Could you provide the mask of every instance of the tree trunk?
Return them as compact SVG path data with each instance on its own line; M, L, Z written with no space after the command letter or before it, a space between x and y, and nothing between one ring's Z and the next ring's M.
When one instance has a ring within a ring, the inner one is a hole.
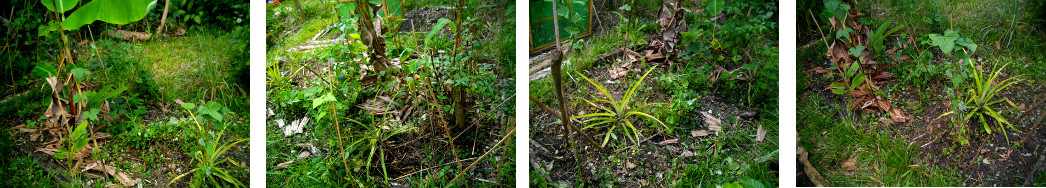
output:
M156 33L153 35L157 35L158 36L163 32L166 21L166 20L170 6L170 0L166 0L165 5L164 11L161 18L160 24L157 29Z
M361 41L367 46L373 66L375 71L383 71L388 70L389 65L388 60L385 55L385 44L384 40L381 36L381 20L374 20L374 7L366 1L355 1L356 7L356 13L359 17L358 25L360 29L359 34L360 32Z

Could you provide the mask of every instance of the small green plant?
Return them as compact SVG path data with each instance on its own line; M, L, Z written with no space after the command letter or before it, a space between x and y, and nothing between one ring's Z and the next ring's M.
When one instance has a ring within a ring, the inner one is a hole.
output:
M873 49L876 53L874 54L880 56L884 55L885 48L884 43L885 39L904 27L900 25L889 30L890 21L888 21L881 25L878 29L873 32L869 33L869 39L868 43L869 47Z
M834 94L845 95L849 94L853 92L867 80L866 76L860 72L860 62L853 62L847 67L843 73L842 77L841 82L835 82L831 83L830 88ZM857 46L863 49L863 46ZM859 54L855 56L859 56Z
M973 42L971 38L961 38L955 31L948 29L943 34L929 34L928 37L931 41L930 45L938 47L946 55L951 55L951 52L956 49L957 45L964 47L970 50L970 53L975 53L977 49L977 44ZM961 58L966 56L960 56Z
M352 148L364 148L362 152L366 154L366 159L364 162L365 170L369 176L369 173L376 153L380 164L384 182L388 183L389 178L386 168L386 160L385 150L387 141L394 136L414 129L413 127L408 125L365 125L355 120L349 119L349 121L367 129L350 136L355 141L348 144L348 147L352 153ZM389 128L389 130L385 130L385 128Z
M999 128L995 130L1001 130L1005 136L1006 130L1005 125L1013 129L1012 124L1005 119L1007 118L990 106L1004 101L1014 107L1019 108L1012 102L1008 98L996 99L996 95L1003 90L1012 85L1019 82L1021 75L1013 76L998 82L999 74L1008 64L1003 64L1001 67L993 66L989 76L979 71L971 71L975 83L970 90L968 90L969 97L964 103L968 112L962 111L954 111L946 112L940 116L944 116L956 113L965 113L962 117L963 122L967 121L971 118L975 117L979 119L983 128L991 135L992 129L988 124L989 118L994 119ZM965 61L972 67L976 66L968 57ZM1006 140L1009 141L1007 135Z
M1017 106L1007 98L1000 99L996 100L994 96L1011 85L1020 82L1020 75L1014 76L998 82L997 81L999 74L1008 64L1005 64L1001 67L993 68L994 72L988 77L979 71L971 71L976 84L973 89L969 90L970 98L966 101L972 108L971 112L966 115L967 118L977 116L986 130L989 134L993 131L987 125L985 115L993 117L1000 126L1000 129L1005 135L1005 128L1001 127L1003 125L1009 125L1012 129L1012 124L1003 116L989 106L1004 101L1016 108ZM967 57L967 61L971 67L975 66L971 60Z
M846 16L847 16L850 9L850 5L844 3L840 0L825 0L824 3L824 12L821 13L822 16L827 17L834 17L840 20L845 20Z
M601 92L607 98L590 100L585 99L586 103L603 111L571 117L571 119L580 118L591 118L584 121L583 123L595 122L582 128L582 130L605 124L612 124L604 137L602 144L605 147L610 137L616 137L614 131L621 128L627 137L638 143L640 138L641 134L632 123L631 117L636 115L649 118L667 129L666 125L655 117L642 110L652 105L657 105L663 103L650 103L637 107L632 107L632 98L635 92L647 75L657 68L651 68L637 81L629 89L620 100L615 100L613 96L600 84L579 73L578 74ZM612 108L605 108L604 106L596 104L596 102L609 104Z
M250 140L248 138L222 143L221 139L225 131L224 120L225 113L231 113L228 109L223 107L217 103L213 101L198 107L193 103L185 103L180 106L192 117L196 130L201 132L206 137L197 139L197 143L202 147L201 150L192 153L191 155L197 163L195 168L172 179L168 184L169 185L175 181L191 173L196 173L193 177L193 185L209 184L215 187L226 187L218 181L230 184L235 187L244 187L244 185L220 166L225 162L229 162L234 165L238 166L240 165L227 158L222 157L229 149L238 144ZM202 118L210 119L218 123L220 131L215 133L204 128L197 117L198 115ZM194 109L198 113L193 113Z

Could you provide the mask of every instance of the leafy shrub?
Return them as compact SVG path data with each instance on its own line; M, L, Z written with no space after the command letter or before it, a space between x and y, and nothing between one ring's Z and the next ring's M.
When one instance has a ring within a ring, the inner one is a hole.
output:
M228 0L213 0L207 1L185 0L172 0L171 4L172 8L170 11L168 20L176 20L188 25L213 25L222 28L229 28L243 24L248 23L248 4L246 1Z

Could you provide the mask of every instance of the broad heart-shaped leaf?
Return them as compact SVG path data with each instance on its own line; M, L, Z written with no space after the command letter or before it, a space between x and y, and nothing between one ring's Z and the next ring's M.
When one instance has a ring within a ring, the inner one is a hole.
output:
M624 5L620 7L619 6L619 10L625 11L629 11L631 10L631 6L630 6L626 4L627 5Z
M180 106L184 108L184 109L189 110L191 111L192 109L196 107L197 106L193 103L185 103Z
M90 71L84 68L78 67L76 68L74 68L71 70L70 71L74 76L77 80L83 81L84 80L84 76L90 75L91 73Z
M956 41L956 44L958 44L967 48L971 50L971 52L975 52L977 48L977 44L973 42L970 38L961 38Z
M330 102L336 101L335 97L330 93L327 93L319 98L313 99L313 104L312 108L314 109L319 106L325 103Z
M850 9L849 5L844 3L840 0L826 0L824 3L825 7L825 11L829 12L829 16L832 16L840 19L846 16L846 11Z
M93 108L93 109L86 111L83 113L83 117L87 118L91 120L96 120L98 119L98 115L100 112L100 110L96 108Z
M148 12L155 6L157 0L93 0L80 7L62 21L62 28L66 30L77 30L82 26L98 20L109 23L116 24L125 24L137 21L143 19Z
M859 58L862 53L866 48L865 46L861 45L857 45L856 47L850 48L848 54Z
M78 4L79 0L60 0L56 2L53 0L41 0L41 4L42 4L50 11L55 12L59 12L63 13L73 8ZM54 6L57 6L57 10L59 10L60 11L56 11L56 7Z
M219 103L212 101L202 105L201 104L198 110L199 113L205 115L209 116L215 120L219 122L222 122L224 117L220 114L220 109L221 111L222 107Z
M725 2L723 1L725 0L708 0L710 1L706 1L704 7L707 15L713 16L717 15L723 11Z
M951 30L947 30L943 35L934 34L930 34L929 37L932 41L932 46L938 46L946 55L950 55L955 45L955 41L958 40L959 36L957 33Z
M838 31L837 30L836 38L839 39L844 39L844 38L848 40L849 39L849 35L852 31L853 33L853 29L849 28L845 28Z
M691 27L690 31L684 32L680 32L683 38L680 44L688 45L697 40L704 34L704 30L702 29L696 29L696 27ZM695 26L698 24L692 24Z

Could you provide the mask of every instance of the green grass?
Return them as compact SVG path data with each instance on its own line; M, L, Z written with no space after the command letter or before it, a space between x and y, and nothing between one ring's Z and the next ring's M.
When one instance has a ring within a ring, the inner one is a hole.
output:
M976 53L985 57L1010 57L1027 62L1029 66L1017 71L1021 73L1040 73L1046 66L1040 63L1033 63L1046 61L1046 54L1041 53L1041 49L1046 48L1046 38L1042 37L1046 32L1042 27L1037 27L1031 23L1036 22L1033 17L1025 17L1033 7L1029 7L1035 2L1028 1L1021 3L1005 0L972 1L950 0L942 0L938 6L928 1L914 1L910 4L904 3L891 3L887 1L877 1L864 4L858 9L867 12L872 7L881 7L888 10L886 14L870 16L871 23L884 23L891 20L896 24L906 23L905 28L898 33L910 32L916 35L911 37L921 37L930 33L942 33L950 28L964 37L969 37L980 46ZM931 23L923 22L922 17L935 18L935 12L940 14L941 22ZM905 8L906 5L914 5L915 9ZM821 26L827 28L826 23L822 22ZM996 49L996 42L1000 48ZM1044 76L1038 76L1040 80ZM894 11L905 11L900 13Z
M56 179L54 175L47 172L29 155L25 155L23 156L11 156L11 158L5 158L2 164L3 168L0 172L0 174L8 178L0 183L0 186L7 187L57 187L65 185Z
M953 167L932 165L929 161L937 157L917 151L918 147L909 144L906 137L899 137L882 127L875 127L872 121L879 118L870 116L858 117L843 106L826 104L818 94L806 95L801 94L798 116L800 144L811 154L809 160L826 179L834 186L848 186L852 187L873 186L962 186L958 171ZM856 168L852 176L844 175L846 171L841 164L852 157L856 159Z
M236 70L232 70L231 62L238 61L230 59L233 47L231 39L220 35L213 31L191 30L185 37L170 38L163 41L150 41L137 44L142 49L143 55L142 60L145 65L142 69L153 74L161 96L164 101L173 101L177 98L187 102L206 101L218 101L233 110L245 114L247 108L245 90L229 81L231 76Z

